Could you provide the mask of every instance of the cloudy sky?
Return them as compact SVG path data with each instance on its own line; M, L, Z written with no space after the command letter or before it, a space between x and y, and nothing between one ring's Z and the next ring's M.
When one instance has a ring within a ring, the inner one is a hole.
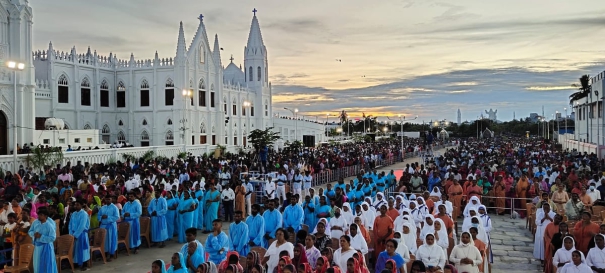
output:
M532 112L541 112L542 104L548 117L567 106L572 84L583 74L595 75L605 69L605 9L598 0L561 1L531 0L482 1L478 0L395 0L377 1L355 0L317 0L295 1L272 0L254 1L230 0L103 0L29 0L34 12L34 48L45 49L52 40L55 49L67 51L74 45L82 52L89 46L100 54L107 55L112 52L120 58L128 58L131 52L141 59L153 58L156 49L161 58L175 56L179 21L183 21L188 45L195 33L198 22L196 18L202 13L210 39L217 32L221 43L223 63L227 64L232 53L236 63L243 63L243 48L246 42L253 8L257 9L264 40L269 52L269 66L273 88L275 109L298 107L303 115L325 117L327 112L334 115L344 109L353 117L366 113L381 117L401 115L419 116L418 121L436 119L456 120L456 109L461 108L463 121L475 119L486 109L498 109L498 119L503 120L528 116Z

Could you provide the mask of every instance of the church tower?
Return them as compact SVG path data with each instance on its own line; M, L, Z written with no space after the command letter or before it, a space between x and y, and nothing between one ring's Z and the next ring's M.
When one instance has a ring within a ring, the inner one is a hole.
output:
M461 115L461 111L459 108L457 111L457 124L460 125L461 125L461 119L462 121Z
M25 143L32 142L34 135L30 128L35 128L35 70L33 65L32 46L32 36L33 14L27 0L12 0L8 1L0 1L0 63L2 67L0 71L6 84L0 85L0 94L2 98L0 102L0 154L9 154L13 149L15 141L21 147ZM23 69L16 72L16 80L13 76L13 71L6 67L9 61L25 64ZM13 130L17 130L17 136L15 140ZM17 90L13 90L15 81Z
M245 80L248 88L256 94L253 105L257 121L254 129L263 129L269 126L272 115L271 107L272 103L271 94L271 86L268 79L268 54L262 36L259 23L256 14L258 12L255 8L253 11L254 15L252 20L247 44L244 50L244 68Z

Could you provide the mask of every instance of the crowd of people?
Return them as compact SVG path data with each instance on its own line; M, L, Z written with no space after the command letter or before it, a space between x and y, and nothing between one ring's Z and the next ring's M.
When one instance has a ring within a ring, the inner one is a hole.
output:
M7 173L1 185L4 206L0 214L5 247L15 249L3 258L18 262L19 247L32 242L36 249L34 260L35 272L56 272L53 247L57 232L74 236L74 260L82 270L86 270L86 262L90 259L88 233L98 228L106 229L105 253L112 260L118 250L117 240L118 226L128 222L130 230L128 245L136 254L140 245L141 217L149 217L152 243L161 249L170 240L183 244L181 250L172 256L169 263L158 260L153 263L151 272L244 272L275 273L376 272L487 272L493 259L490 240L492 225L489 213L511 213L520 217L535 217L536 229L535 257L545 261L545 271L573 272L588 267L598 272L604 269L598 258L603 249L605 229L592 222L591 208L597 207L605 193L598 195L599 200L589 199L602 189L599 174L603 163L593 155L556 151L542 140L513 137L501 137L487 140L467 139L426 162L408 164L399 177L393 172L379 172L374 169L380 160L395 156L400 147L397 140L358 144L353 143L299 150L268 151L260 160L254 154L236 155L216 159L190 156L187 160L164 159L128 162L111 165L78 163L50 168L39 174L23 168L14 174ZM314 174L352 165L363 165L365 170L349 181L342 178L324 188L314 189L307 184ZM266 182L261 203L250 200L254 189L246 172L274 173ZM422 145L419 141L409 140L404 149L411 150ZM196 239L199 232L209 234L204 243ZM228 232L222 231L223 219L230 223ZM571 193L573 198L559 199L565 193ZM573 220L577 221L572 230L566 226ZM576 247L579 252L579 259L574 258ZM534 215L532 203L539 208Z

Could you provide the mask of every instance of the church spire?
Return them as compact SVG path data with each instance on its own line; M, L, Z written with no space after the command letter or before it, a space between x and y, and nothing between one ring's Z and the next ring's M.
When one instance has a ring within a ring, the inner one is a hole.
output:
M246 49L254 51L255 54L260 53L260 51L264 49L264 44L259 24L256 14L257 10L255 8L253 11L254 14L251 25L248 39Z
M221 66L222 64L220 52L221 48L219 46L218 34L216 34L215 37L213 52L213 56L214 56L216 63L217 61L218 66Z
M184 33L182 20L180 23L178 41L177 45L176 58L178 59L187 57L186 56L186 47Z

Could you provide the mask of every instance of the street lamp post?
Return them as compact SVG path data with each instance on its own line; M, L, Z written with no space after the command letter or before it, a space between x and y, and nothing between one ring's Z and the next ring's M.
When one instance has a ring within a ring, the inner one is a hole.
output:
M404 154L403 139L403 121L406 121L406 117L400 114L398 115L400 122L400 142L401 156L402 160L403 160L405 153ZM409 119L411 120L415 120L419 117L418 116L417 114L413 119Z
M182 93L185 105L183 119L181 119L182 127L180 128L182 132L182 134L183 144L185 148L185 152L187 151L186 150L188 139L186 132L187 131L186 124L188 121L187 117L188 113L187 114L188 109L188 105L190 102L191 97L192 99L192 91L190 90L183 89Z
M25 63L18 63L14 61L10 61L7 63L7 67L13 71L13 81L14 85L13 102L13 163L14 173L17 173L18 169L17 162L18 143L17 142L18 135L17 134L17 93L17 71L22 71L25 67Z
M566 107L564 108L565 114L565 135L567 132L567 117L568 119L567 113L567 109Z
M295 121L295 141L299 140L298 139L297 136L298 132L297 127L297 118L298 108L291 109L289 108L284 108L284 109L289 111L293 114Z

